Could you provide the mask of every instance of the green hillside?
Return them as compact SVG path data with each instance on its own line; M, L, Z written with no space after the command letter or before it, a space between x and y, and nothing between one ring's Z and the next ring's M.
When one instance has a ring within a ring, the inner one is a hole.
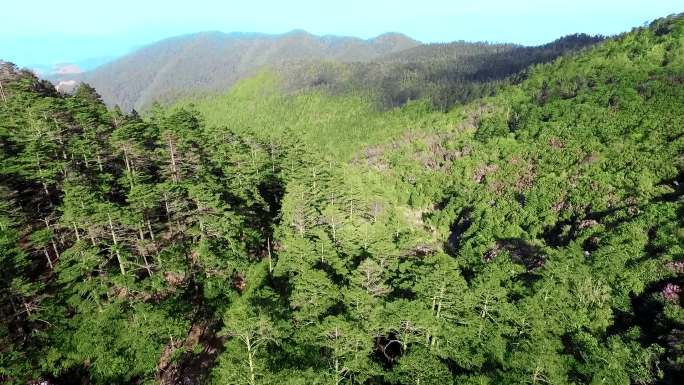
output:
M367 385L488 384L682 384L684 370L684 19L672 16L547 64L535 65L491 96L459 105L444 113L425 97L390 110L377 109L377 93L317 86L293 91L279 73L265 71L238 84L228 94L187 100L174 107L155 107L142 117L107 109L93 89L82 85L72 97L56 93L52 86L3 62L0 70L0 382L16 385L42 380L52 384L363 384Z
M456 42L440 44L425 44L386 55L371 61L346 63L324 62L288 63L277 68L289 90L315 89L328 91L334 94L343 94L351 92L372 92L377 105L383 109L401 106L409 101L427 100L436 108L446 111L455 105L469 102L478 98L491 95L497 88L515 81L520 72L530 65L550 62L562 55L580 51L603 40L600 36L589 36L582 33L563 37L547 44L530 47L508 44Z
M209 126L222 126L252 136L278 141L284 136L295 136L308 146L313 146L317 155L337 162L350 160L364 145L380 143L409 130L423 130L442 125L449 117L440 113L431 113L430 103L423 100L414 102L402 108L389 111L376 110L374 94L365 92L332 94L323 90L311 90L292 94L283 92L287 82L271 71L262 71L256 76L241 82L225 95L201 97L182 101L176 106L192 109L200 113L204 122ZM157 105L156 110L163 109Z

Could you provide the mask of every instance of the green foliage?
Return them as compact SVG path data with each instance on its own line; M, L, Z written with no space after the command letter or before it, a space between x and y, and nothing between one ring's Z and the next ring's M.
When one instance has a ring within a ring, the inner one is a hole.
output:
M228 95L196 99L172 108L155 107L144 117L106 110L93 88L83 86L72 96L60 95L32 75L4 63L0 75L7 98L0 103L0 292L0 381L17 384L46 379L88 381L93 384L156 383L275 384L679 384L682 375L684 211L684 87L684 23L673 16L607 41L589 50L528 69L523 79L487 97L442 113L423 100L382 112L362 93L329 94L325 89L283 95L279 76L267 71L237 85Z

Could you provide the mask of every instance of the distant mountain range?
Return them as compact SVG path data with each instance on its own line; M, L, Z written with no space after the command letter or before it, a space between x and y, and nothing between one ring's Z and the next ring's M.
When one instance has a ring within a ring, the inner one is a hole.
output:
M154 101L166 101L202 91L219 91L227 89L238 80L253 74L263 66L277 66L284 62L329 60L343 62L366 62L382 56L419 46L420 42L398 33L383 34L375 38L366 40L352 37L326 36L315 36L299 29L280 35L272 35L253 33L234 33L206 32L170 38L145 47L86 73L54 75L48 78L57 84L68 85L83 81L95 87L109 106L118 105L123 109L139 108Z
M154 102L169 102L196 94L225 91L239 80L254 74L262 68L269 67L282 73L290 88L326 87L336 90L367 88L379 94L385 105L398 105L408 100L428 96L436 100L438 105L445 106L485 93L482 86L507 77L532 64L551 60L562 54L597 42L602 38L583 35L574 35L540 47L524 47L519 45L457 42L444 44L425 44L398 33L389 33L367 40L353 37L331 36L316 36L301 30L295 30L288 33L278 34L204 32L165 39L89 71L79 73L71 67L47 77L62 91L68 91L81 82L89 83L98 91L108 106L117 105L124 110L142 109Z

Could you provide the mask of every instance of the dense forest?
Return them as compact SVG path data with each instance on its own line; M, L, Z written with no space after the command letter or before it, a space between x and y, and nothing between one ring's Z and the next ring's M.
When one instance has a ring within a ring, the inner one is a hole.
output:
M378 108L378 95L314 84L294 92L279 72L265 71L241 82L224 95L186 99L171 107L154 106L143 115L107 108L94 88L82 84L72 95L59 94L51 84L2 61L0 69L0 384L363 384L367 385L490 384L682 384L684 375L684 19L674 15L546 63L535 65L476 99L454 97L442 107L422 92L395 108Z
M371 93L378 107L383 109L401 106L412 100L429 100L434 107L446 111L455 105L493 94L495 90L506 84L517 81L516 75L530 65L549 62L564 54L575 52L602 41L603 37L578 34L564 37L550 43L534 47L528 47L510 44L500 44L457 42L445 44L426 44L385 55L373 61L344 63L329 61L286 63L278 68L288 90L315 89L324 89L334 94L357 93Z

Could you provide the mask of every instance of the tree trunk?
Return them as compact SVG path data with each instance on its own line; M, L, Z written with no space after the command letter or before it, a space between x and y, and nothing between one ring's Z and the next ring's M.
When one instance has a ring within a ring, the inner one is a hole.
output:
M80 238L79 232L75 222L72 222L74 229L77 240L77 242L80 242L81 239Z
M55 253L56 257L56 259L59 259L60 255L57 248L56 243L55 244L54 240L51 240L52 247Z
M130 174L131 170L131 169L129 160L127 151L124 147L123 154L124 152L124 157L126 169Z
M167 218L167 221L170 221L170 212L169 207L167 194L165 192L164 194L164 198L165 210Z
M41 176L41 183L44 191L49 202L50 202L50 194L47 185ZM39 166L39 173L42 173L42 170Z
M24 300L22 299L23 304L26 312L29 317L31 316L31 312L29 304Z
M147 272L149 277L152 277L152 273L150 267L150 265L145 254L143 254L143 259L145 264L145 268Z
M140 239L141 241L144 240L144 234L143 230L144 224L139 222L138 227Z
M134 184L132 172L131 163L130 163L127 150L124 147L124 154L125 164L128 176L130 187L132 190L134 186Z
M154 241L155 239L154 233L152 229L150 220L148 218L147 220L147 227L150 235L150 239Z
M269 265L269 274L272 274L273 270L272 257L270 243L270 237L268 237L267 240L268 261Z
M115 232L114 233L113 223L111 217L111 216L108 212L108 217L110 230L112 238L113 243L115 247L115 252L120 269L122 275L126 275L126 273L122 258L118 249L118 244Z
M46 248L43 248L44 254L47 260L48 265L51 271L52 269L53 271L53 265L50 257L48 252Z
M248 335L245 338L245 343L247 348L248 354L248 361L250 372L250 385L256 385L255 378L255 372L253 358L252 347L251 342Z
M96 241L94 236L92 232L90 231L89 230L88 234L91 241L92 246L95 247L96 245Z
M177 183L179 179L178 171L176 162L175 149L173 145L173 143L171 139L169 139L168 142L169 147L170 157L172 168L172 173L173 181Z
M55 253L56 259L59 259L60 255L58 251L58 249L54 240L55 239L51 239L50 241L53 249ZM43 222L45 223L47 229L51 231L51 227L47 218L43 218Z

